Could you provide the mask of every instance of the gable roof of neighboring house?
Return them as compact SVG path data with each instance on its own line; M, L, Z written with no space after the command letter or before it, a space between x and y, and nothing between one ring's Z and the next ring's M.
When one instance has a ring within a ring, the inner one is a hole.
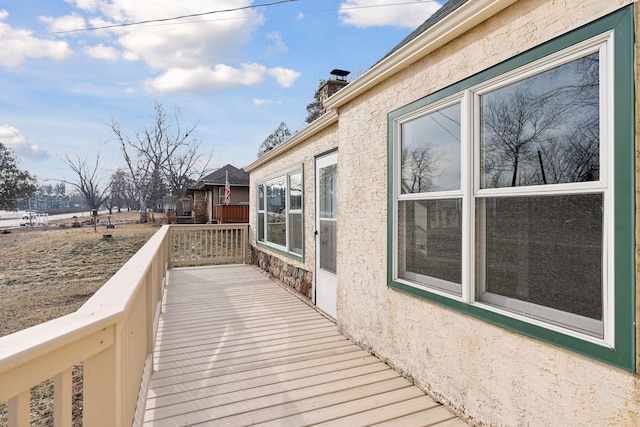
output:
M226 177L227 171L230 187L249 187L249 173L245 172L244 169L239 169L229 163L199 180L195 185L187 190L187 194L194 191L201 191L208 187L221 186L225 186Z

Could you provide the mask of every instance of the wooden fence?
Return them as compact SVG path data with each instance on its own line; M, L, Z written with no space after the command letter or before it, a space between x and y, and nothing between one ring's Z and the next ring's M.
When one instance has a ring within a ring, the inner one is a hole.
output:
M241 223L245 224L249 222L249 205L216 205L215 208L215 218L218 224L237 223Z

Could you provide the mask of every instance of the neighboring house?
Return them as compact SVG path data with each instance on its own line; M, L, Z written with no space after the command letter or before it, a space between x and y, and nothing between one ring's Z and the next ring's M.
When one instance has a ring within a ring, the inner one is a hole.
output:
M205 212L209 221L215 223L219 222L220 218L216 214L216 206L225 205L225 187L227 176L230 188L230 206L246 206L249 202L249 174L242 169L239 169L232 165L228 164L197 181L194 186L188 189L186 194L193 197L194 205L194 211L200 208ZM243 212L248 210L247 208L243 208ZM247 220L239 222L248 222L248 218Z
M635 238L638 233L636 159L638 155L640 3L634 0L452 0L369 70L325 101L326 114L244 169L251 173L251 240L254 262L310 299L335 320L342 332L414 380L416 384L468 419L483 425L639 425L640 393L638 330L639 294Z

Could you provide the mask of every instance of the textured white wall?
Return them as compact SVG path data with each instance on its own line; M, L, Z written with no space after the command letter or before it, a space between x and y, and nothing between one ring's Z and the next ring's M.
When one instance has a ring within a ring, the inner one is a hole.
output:
M482 424L547 426L554 425L640 425L640 383L638 377L590 359L523 336L387 288L386 284L387 182L387 113L481 70L618 9L633 1L613 0L533 0L521 1L341 108L338 133L340 143L339 168L338 323L346 334L416 380L419 385L461 413Z
M305 252L304 262L300 262L282 255L263 246L259 247L261 250L281 258L291 265L313 272L315 268L315 187L315 156L333 149L337 147L337 124L334 124L325 129L265 164L250 172L250 244L255 246L256 214L256 183L272 175L281 173L295 166L303 165L304 194L303 207L304 214ZM315 285L315 273L314 275L314 287Z

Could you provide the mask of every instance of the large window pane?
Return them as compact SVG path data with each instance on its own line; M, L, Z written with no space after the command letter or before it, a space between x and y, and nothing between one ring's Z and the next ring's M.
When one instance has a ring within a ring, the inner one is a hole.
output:
M442 200L404 201L399 202L399 269L399 277L457 294L461 294L462 234L462 201L458 199Z
M491 188L596 181L600 178L599 56L595 53L482 95L480 99L480 121L481 188Z
M401 127L401 194L454 190L460 189L460 138L461 132L460 103L435 111L405 123Z
M522 197L498 197L478 200L476 216L477 230L477 282L485 287L479 293L485 292L601 321L603 314L602 282L603 278L603 194L565 195ZM516 306L520 314L544 318L545 314L532 307ZM579 324L566 326L580 328Z
M286 246L286 195L285 178L284 177L266 184L267 192L267 241L283 246Z

